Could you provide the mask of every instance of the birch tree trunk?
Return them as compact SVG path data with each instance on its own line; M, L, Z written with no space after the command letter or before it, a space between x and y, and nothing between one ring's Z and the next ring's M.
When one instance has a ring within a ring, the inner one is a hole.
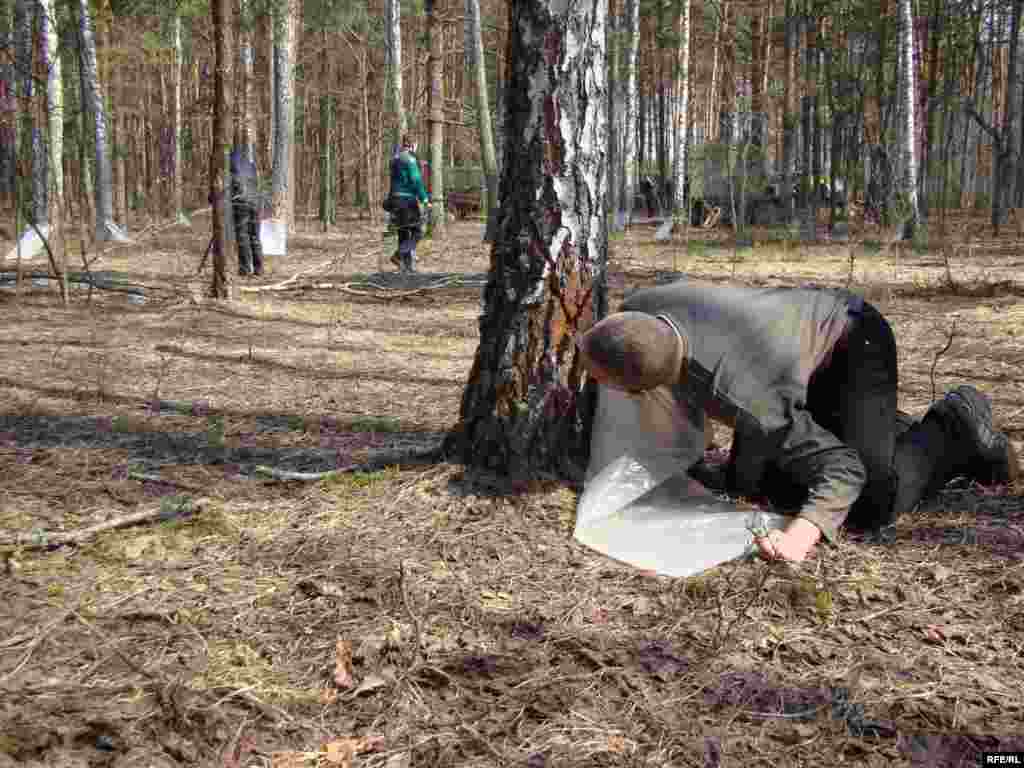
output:
M682 0L678 20L678 34L679 40L676 59L676 75L678 87L676 125L676 139L672 209L677 227L681 216L688 216L687 188L689 151L690 97L690 68L689 70L691 4L690 0Z
M573 337L605 314L607 249L606 207L607 97L604 26L608 0L511 0L508 150L501 183L502 212L483 301L479 345L462 400L459 421L446 441L446 452L469 464L506 474L551 470L580 477L587 458L592 405Z
M64 110L58 35L58 20L55 3L51 0L38 0L42 24L42 36L44 40L44 64L47 75L47 115L49 142L48 150L49 184L49 239L54 271L58 276L62 301L66 305L68 301L68 292L64 227L63 128Z
M901 71L903 126L903 155L901 186L905 205L903 229L904 240L913 238L918 218L917 173L917 158L915 120L916 69L914 63L913 13L911 0L899 0L900 25Z
M239 0L238 12L239 16L238 24L239 34L238 49L239 53L237 65L240 69L236 73L236 97L240 102L235 105L237 117L235 143L242 152L245 158L255 164L256 158L256 145L258 134L258 123L256 115L255 90L255 60L253 40L254 21L251 0Z
M625 0L624 16L626 38L625 42L626 76L624 99L623 130L623 196L619 207L624 214L625 226L629 226L632 220L635 193L637 185L637 159L636 155L637 137L637 68L640 37L639 30L639 0ZM664 131L659 131L659 162L664 163L663 147ZM663 99L660 103L662 110L659 126L663 125L664 108Z
M231 0L212 0L211 6L215 51L213 139L210 157L210 194L213 201L212 233L213 245L213 272L210 294L213 298L228 298L230 294L230 274L227 268L227 218L230 214L226 192L228 175L230 143L232 136L232 92L231 88L233 64L230 15Z
M271 197L272 216L283 223L290 232L294 215L294 196L292 167L294 160L294 102L296 42L301 0L287 0L275 6L273 31L274 39L273 59L274 109Z
M401 11L401 0L385 0L385 18L388 80L387 87L388 104L395 117L395 122L393 142L397 144L408 131L408 120L404 104L402 64Z
M80 57L82 91L82 101L92 116L95 141L95 177L94 182L96 217L95 241L128 241L127 237L114 221L113 204L113 179L110 153L108 145L107 124L103 95L97 69L95 41L88 0L78 0Z
M496 157L491 121L486 64L484 57L479 0L466 0L467 54L475 83L476 103L482 167L487 191L487 205L488 217L484 238L484 242L493 242L497 233L498 215L498 181Z
M436 6L437 0L425 0L425 6L429 54L428 65L430 85L429 98L430 154L430 192L432 203L431 227L434 234L443 234L446 224L444 190L444 111L442 27L439 21Z

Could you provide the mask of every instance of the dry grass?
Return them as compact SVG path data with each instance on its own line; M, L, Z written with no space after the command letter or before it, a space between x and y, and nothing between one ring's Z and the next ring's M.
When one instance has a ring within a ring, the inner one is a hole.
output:
M1014 489L953 488L900 522L888 540L848 537L801 568L735 563L686 580L652 577L608 561L571 541L577 497L565 487L518 489L448 464L398 466L311 484L266 482L253 472L257 464L310 472L364 459L375 449L433 444L453 421L476 345L479 279L488 261L477 223L461 223L420 257L427 271L470 276L460 284L385 301L332 289L252 293L217 308L190 300L205 234L165 229L135 248L112 251L96 266L155 287L139 305L123 294L78 292L65 310L48 290L3 290L0 529L16 532L74 529L157 502L173 511L184 496L201 505L199 514L102 535L80 547L40 552L9 549L0 594L0 765L327 765L347 737L382 736L354 760L365 766L466 766L971 765L982 748L1018 748L1024 685L1024 503ZM891 317L901 346L901 406L913 412L926 408L933 390L966 380L992 395L998 419L1019 446L1024 433L1023 314L1012 256L958 255L951 287L941 254L855 252L844 246L766 246L737 256L717 233L689 249L653 243L653 230L637 229L612 243L612 299L676 270L711 279L782 285L810 281L858 286ZM327 261L318 283L365 283L387 255L378 228L352 219L326 235L303 230L263 286ZM388 290L422 287L386 276L372 277ZM338 687L338 664L352 672L353 685Z

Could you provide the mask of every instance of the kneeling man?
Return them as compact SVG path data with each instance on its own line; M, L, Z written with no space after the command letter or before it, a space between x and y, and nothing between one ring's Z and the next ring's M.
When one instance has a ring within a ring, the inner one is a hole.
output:
M891 326L877 309L848 291L812 288L756 289L683 281L631 293L620 310L593 326L578 341L583 363L597 382L638 395L661 385L671 386L676 397L735 430L723 489L736 496L767 496L775 505L799 510L788 527L756 541L765 557L801 562L822 537L832 540L842 525L874 530L889 524L959 473L988 484L1015 481L1019 466L1008 438L993 428L989 399L972 387L962 384L933 405L919 422L897 411L897 349Z

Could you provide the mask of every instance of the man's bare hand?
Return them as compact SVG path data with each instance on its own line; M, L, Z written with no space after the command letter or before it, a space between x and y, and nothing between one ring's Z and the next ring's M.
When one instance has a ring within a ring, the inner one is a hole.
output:
M785 530L771 530L767 536L754 538L761 556L770 560L783 560L796 563L804 561L821 537L821 531L813 524L801 518L796 518L789 524Z

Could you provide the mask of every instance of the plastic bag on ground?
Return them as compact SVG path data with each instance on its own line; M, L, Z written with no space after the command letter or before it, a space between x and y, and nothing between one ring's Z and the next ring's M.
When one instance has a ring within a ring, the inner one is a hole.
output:
M716 498L687 476L686 470L702 457L704 446L702 414L695 413L668 388L658 388L639 398L601 385L598 396L585 489L579 501L574 539L619 561L668 576L687 577L753 551L752 527L781 528L786 518L773 513L741 510L733 503Z

